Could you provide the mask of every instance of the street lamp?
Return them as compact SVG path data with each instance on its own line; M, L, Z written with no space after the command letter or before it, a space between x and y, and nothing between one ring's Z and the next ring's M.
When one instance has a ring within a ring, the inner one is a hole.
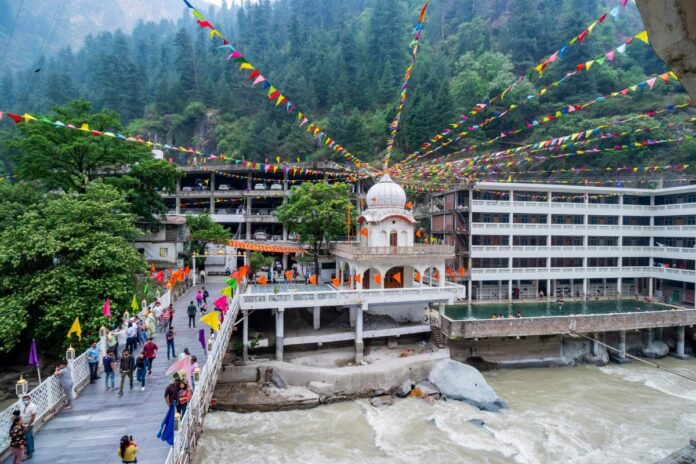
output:
M193 270L193 277L192 281L194 288L196 285L196 279L197 275L196 268L196 259L198 255L195 251L193 253L192 251Z
M75 349L70 345L68 349L66 351L66 360L69 362L67 363L72 363L75 359Z
M27 394L28 392L28 383L25 379L24 380L22 375L20 375L20 377L16 384L16 395L20 398Z

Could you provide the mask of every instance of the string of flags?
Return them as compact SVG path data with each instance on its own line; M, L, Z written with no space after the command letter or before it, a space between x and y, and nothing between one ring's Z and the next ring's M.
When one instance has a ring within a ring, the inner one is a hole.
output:
M498 94L483 102L477 104L469 110L467 114L462 114L459 121L454 124L462 125L466 123L470 117L476 115L499 100L503 100L508 93L526 80L530 80L535 72L541 76L546 69L552 64L562 60L569 48L577 44L581 44L590 37L594 28L599 24L604 24L607 17L617 19L621 8L626 6L628 0L621 0L620 5L607 12L603 13L599 18L589 25L578 34L570 39L567 43L536 65L531 68L526 74L520 76L510 85ZM404 162L410 162L412 158L421 154L419 150L405 157ZM426 149L430 147L430 143L425 143L421 148ZM647 32L645 37L647 41Z
M405 161L401 165L411 164L431 155L451 144L455 143L498 120L506 116L515 109L534 101L548 92L584 72L588 72L595 64L602 65L608 62L615 62L617 52L624 55L627 46L635 42L636 38L645 43L649 43L646 31L642 31L611 50L592 60L585 61L574 66L573 70L567 73L560 79L546 85L533 94L528 95L520 101L512 104L503 110L494 112L494 114L478 124L474 124L465 128L462 132L457 133L454 138L448 137L453 131L463 125L461 122L452 123L448 128L433 137L421 147L427 150Z
M403 79L399 101L394 117L389 126L390 133L387 141L385 158L384 159L384 168L386 169L389 165L390 158L393 148L398 130L401 114L407 98L408 88L408 83L410 79L413 68L415 64L424 22L428 6L428 0L426 0L421 9L419 18L417 24L414 29L415 34L414 38L410 44L411 52L410 62L407 68Z
M368 164L362 161L331 137L305 114L297 108L297 106L281 93L279 89L270 83L264 75L242 55L240 51L234 48L226 38L187 0L182 0L195 18L199 26L204 29L210 29L210 39L218 38L223 44L217 48L229 51L226 60L239 64L239 73L247 73L246 78L252 82L252 88L259 84L266 93L267 98L274 106L284 109L287 115L296 117L299 127L306 126L306 130L315 138L327 148L343 156L352 162L357 168L367 168Z

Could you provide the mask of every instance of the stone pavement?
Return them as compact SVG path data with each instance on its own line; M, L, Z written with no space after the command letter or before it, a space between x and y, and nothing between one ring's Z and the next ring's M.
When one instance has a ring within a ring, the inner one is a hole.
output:
M96 463L120 463L116 453L121 435L132 435L140 450L137 456L140 463L164 463L170 447L155 436L167 411L163 393L170 379L164 373L172 362L166 360L166 342L163 334L158 333L154 340L159 349L153 365L153 373L147 380L145 391L140 391L139 383L135 382L133 390L129 392L127 379L124 388L124 395L120 398L117 391L105 392L104 377L82 390L70 410L62 410L45 424L35 435L35 453L30 464ZM197 328L188 329L186 308L191 300L195 300L196 291L202 286L198 285L190 290L174 304L175 314L173 325L176 331L175 346L177 355L187 347L191 354L197 356L201 368L207 355L198 341L198 328L205 328L208 335L209 327L197 321ZM211 282L206 286L211 296L208 300L210 309L224 284ZM120 381L118 373L115 378L117 389Z

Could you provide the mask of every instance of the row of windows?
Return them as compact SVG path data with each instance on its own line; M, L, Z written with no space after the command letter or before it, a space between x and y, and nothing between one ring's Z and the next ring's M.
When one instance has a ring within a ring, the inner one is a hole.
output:
M654 226L689 225L696 225L696 216L690 215L688 216L656 216L654 219ZM509 223L509 214L501 213L474 213L472 219L476 223ZM513 223L532 224L547 224L548 219L548 215L542 214L513 214ZM619 216L613 215L587 215L587 223L591 225L619 225ZM560 225L567 224L571 224L580 225L584 224L584 215L561 215L551 214L551 223ZM622 219L622 225L629 225L650 226L650 216L624 216Z
M571 203L582 203L586 202L596 204L619 204L621 198L619 194L594 194L568 193L550 192L552 202ZM689 203L696 203L696 192L689 192L689 193L666 195L659 195L655 196L654 205L660 205L678 204ZM472 197L476 200L510 201L510 191L475 190ZM528 192L514 191L513 196L514 201L529 202L548 202L549 192ZM623 204L636 205L650 205L650 196L632 195L623 194Z
M512 258L512 268L545 268L550 266L552 268L583 268L585 259L581 258ZM595 257L593 258L586 258L587 263L585 267L618 267L619 259L623 268L627 267L650 266L649 258L645 257ZM502 269L510 267L510 258L473 258L471 267L479 269L489 269L493 268ZM654 266L693 270L696 266L696 261L692 260L681 260L656 258L652 261Z
M696 237L654 237L651 245L650 237L622 237L622 246L644 246L667 247L693 248L696 244ZM474 235L471 242L475 246L508 246L510 242L508 235ZM512 239L513 246L547 246L548 236L521 236L515 235ZM554 236L551 236L551 246L585 246L585 236ZM587 246L619 246L619 237L615 236L587 236Z

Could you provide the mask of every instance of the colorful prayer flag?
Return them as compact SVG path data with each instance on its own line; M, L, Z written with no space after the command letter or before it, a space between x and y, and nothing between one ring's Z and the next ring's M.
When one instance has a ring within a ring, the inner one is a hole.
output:
M67 338L71 338L71 336L74 332L76 334L79 340L81 340L81 331L82 333L81 327L79 321L79 317L76 317L67 335Z

